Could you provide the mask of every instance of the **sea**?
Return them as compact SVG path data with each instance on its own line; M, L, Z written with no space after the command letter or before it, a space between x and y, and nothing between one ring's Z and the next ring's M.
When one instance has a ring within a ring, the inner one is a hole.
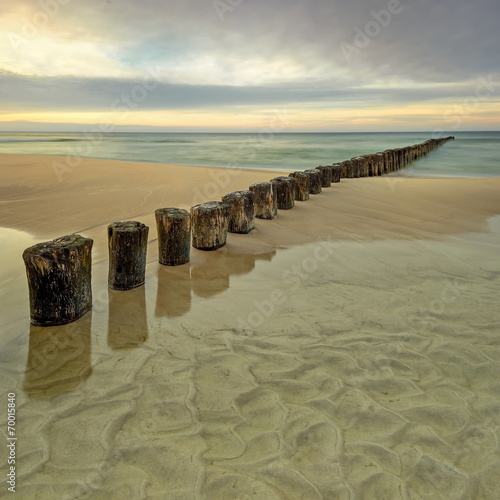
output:
M437 177L473 177L500 176L500 132L489 131L477 132L399 132L347 133L275 133L267 131L252 133L193 133L123 132L103 133L96 130L85 132L0 132L0 153L67 156L156 163L289 170L303 169L340 162L355 156L416 144L431 138L454 136L454 140L415 162L401 172L404 176Z

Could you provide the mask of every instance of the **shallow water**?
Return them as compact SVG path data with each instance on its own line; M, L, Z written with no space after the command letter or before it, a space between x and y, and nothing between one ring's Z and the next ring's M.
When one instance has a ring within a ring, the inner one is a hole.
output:
M19 258L30 236L9 234L11 260L2 269L0 300L6 307L1 350L2 392L16 392L18 409L18 497L25 499L82 498L223 499L353 499L497 499L500 495L499 431L500 321L498 298L500 291L500 221L498 217L491 220L491 232L448 237L440 241L398 241L313 243L255 256L234 255L227 248L211 254L194 251L192 264L171 269L156 265L151 251L146 286L129 292L107 291L105 258L97 253L94 266L94 307L92 313L70 325L54 328L29 327L25 278Z
M352 157L415 144L437 136L431 132L373 133L273 133L265 130L252 134L111 133L104 134L90 130L86 133L42 133L0 132L0 153L56 155L75 157L88 157L121 160L196 165L290 169L304 169L342 161ZM402 174L414 176L463 177L500 176L498 157L500 145L500 132L445 132L438 137L453 135L457 138L426 157L415 162Z

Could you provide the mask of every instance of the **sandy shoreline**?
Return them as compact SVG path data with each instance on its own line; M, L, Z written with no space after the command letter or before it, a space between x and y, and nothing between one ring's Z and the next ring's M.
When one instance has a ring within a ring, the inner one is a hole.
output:
M282 174L276 171L209 168L88 160L59 176L52 166L62 158L0 155L1 244L0 295L2 306L2 393L17 393L19 432L18 498L166 498L179 500L199 498L318 499L497 499L500 495L498 447L500 422L498 391L500 360L498 297L500 290L500 224L500 179L410 179L396 176L345 180L271 221L260 221L250 235L230 235L227 246L216 252L193 251L191 264L172 269L158 266L154 209L169 206L185 208ZM29 325L26 279L21 254L26 246L76 231L95 240L93 279L94 305L92 313L66 327L40 329ZM106 227L111 221L135 219L150 225L146 286L130 292L107 291Z
M287 171L238 168L181 166L88 159L81 159L81 164L73 168L66 166L63 157L12 155L0 155L0 199L2 203L0 226L28 232L42 238L57 237L60 233L90 230L117 220L136 218L149 218L157 207L172 206L188 209L195 204L211 200L219 200L222 195L235 190L248 188L251 183L266 180L279 175L286 175ZM296 224L293 231L321 235L326 226L339 239L356 239L394 237L430 237L484 229L485 218L500 212L498 197L500 178L454 179L428 179L399 177L395 175L376 178L343 179L340 186L333 185L318 196L312 196L308 202L300 203L291 212L281 211L280 216L271 224L290 229ZM269 225L263 222L258 227L259 238L268 239L272 237L266 230ZM275 246L287 245L291 235L280 234L285 239L272 241ZM334 212L334 221L329 217L322 217L327 209ZM54 165L64 165L65 171ZM306 242L299 237L296 242ZM304 226L306 221L310 232Z

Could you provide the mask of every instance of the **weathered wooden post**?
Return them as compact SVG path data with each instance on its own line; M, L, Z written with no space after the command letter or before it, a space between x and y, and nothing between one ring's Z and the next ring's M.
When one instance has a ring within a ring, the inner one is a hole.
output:
M341 178L342 172L342 168L340 164L334 164L331 166L332 174L332 183L339 183Z
M392 161L391 150L384 150L386 151L382 152L384 159L384 167L383 174L391 173L392 169Z
M409 159L408 155L409 155L408 151L408 147L403 147L402 150L401 157L402 155L402 168L403 168L408 165Z
M352 174L352 178L358 178L360 177L359 168L359 162L357 157L354 157L350 159Z
M395 168L396 170L400 170L402 167L402 150L401 148L397 148L396 150L395 148Z
M362 155L364 156L357 157L358 163L359 173L359 177L367 177L368 175L368 162L367 155Z
M276 185L270 182L263 182L259 183L253 184L249 187L249 190L255 193L255 217L262 219L274 219L277 215L277 189Z
M352 178L352 166L350 161L348 160L341 162L342 172L341 177L344 178Z
M222 247L226 244L228 227L228 221L230 206L224 203L213 201L197 205L191 208L192 230L192 246L200 250L212 251Z
M320 172L321 176L321 182L322 188L329 187L331 186L332 180L332 171L331 166L319 166L315 168Z
M319 194L322 192L321 181L321 174L318 170L312 169L308 169L310 170L305 170L304 173L309 176L309 193L312 194Z
M295 205L295 178L291 177L280 176L271 180L271 184L272 183L276 185L277 200L277 208L281 210L287 210L292 209Z
M241 191L238 191L227 194L222 197L222 202L229 206L229 211L228 232L235 233L248 234L251 230L255 228L255 193L248 190Z
M294 178L295 182L295 201L306 201L310 199L309 192L309 176L302 172L293 172L288 175Z
M93 240L81 236L77 234L73 234L50 241L38 244L26 249L23 254L23 259L25 263L29 288L31 324L39 326L51 326L68 324L80 318L92 308L91 274L91 255Z
M375 175L379 176L383 175L384 171L384 155L381 153L377 153L373 156L375 156L376 171Z
M147 243L149 230L148 226L136 221L122 221L113 223L108 226L108 244L109 258L108 287L117 290L128 290L143 285L145 281L145 271L146 265Z
M155 215L158 237L158 259L160 264L168 266L176 266L185 264L190 261L191 231L191 214L186 210L175 208L162 208L155 211Z

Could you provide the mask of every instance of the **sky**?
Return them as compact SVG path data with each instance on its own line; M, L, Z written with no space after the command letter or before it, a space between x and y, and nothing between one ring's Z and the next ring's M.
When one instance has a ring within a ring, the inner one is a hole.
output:
M500 2L494 0L261 0L18 0L0 5L0 130L33 130L78 131L97 126L103 131L139 131L234 132L268 129L282 132L431 131L500 130Z

